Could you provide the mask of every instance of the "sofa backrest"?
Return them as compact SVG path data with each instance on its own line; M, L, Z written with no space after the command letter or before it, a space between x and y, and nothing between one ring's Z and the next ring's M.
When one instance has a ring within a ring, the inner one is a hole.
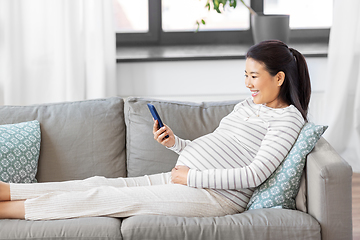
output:
M113 98L72 102L26 106L0 106L0 124L6 124L37 120L40 122L41 135L41 143L38 170L36 177L39 182L70 180L77 179L82 179L96 175L111 177L122 177L126 176L125 134L124 114L123 109L124 103L123 99L114 97Z
M172 151L167 149L155 141L152 134L153 124L152 116L146 104L151 102L156 108L163 122L171 128L175 134L181 138L192 140L213 131L218 127L220 120L231 112L236 104L242 100L197 103L173 101L165 101L146 98L129 98L125 100L125 118L127 130L127 168L129 177L141 176L147 174L151 174L171 171L177 161L178 155Z

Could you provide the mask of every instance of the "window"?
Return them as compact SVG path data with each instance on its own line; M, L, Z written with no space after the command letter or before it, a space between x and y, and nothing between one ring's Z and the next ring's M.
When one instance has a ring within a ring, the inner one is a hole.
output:
M114 7L114 11L115 27L118 33L145 33L149 31L149 11L148 0L126 1L128 0L114 0L113 3Z
M228 6L225 7L226 11L219 15L216 11L209 11L205 6L206 1L184 0L179 1L169 0L162 0L162 30L165 32L193 32L197 29L196 20L204 19L207 25L202 25L199 31L227 31L246 30L250 29L250 23L249 12L245 7L239 6L235 9ZM250 0L246 0L247 4L249 4Z
M114 0L115 24L117 28L117 46L138 44L153 45L210 44L221 44L252 43L252 40L249 11L238 1L237 9L225 8L225 13L219 14L213 10L209 12L205 7L206 0L183 0L179 1L171 0L139 0L135 1L121 0ZM257 12L267 14L290 14L291 42L327 42L329 37L330 28L332 19L332 4L333 0L304 0L300 1L296 0L244 0ZM195 34L196 26L196 21L202 19L206 20L206 25L201 25L200 30Z
M264 14L290 14L290 29L323 29L330 28L332 24L333 0L304 0L300 1L278 0L264 0Z

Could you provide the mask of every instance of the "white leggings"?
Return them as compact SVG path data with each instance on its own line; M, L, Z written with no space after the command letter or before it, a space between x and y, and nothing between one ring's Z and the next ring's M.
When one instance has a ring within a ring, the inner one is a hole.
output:
M170 179L171 173L165 173L133 178L116 178L94 177L83 180L79 180L59 182L24 184L10 184L11 200L25 200L25 219L30 220L44 220L99 216L122 217L149 214L194 217L217 216L222 216L237 213L238 211L235 204L211 190L192 188L187 186L170 183Z

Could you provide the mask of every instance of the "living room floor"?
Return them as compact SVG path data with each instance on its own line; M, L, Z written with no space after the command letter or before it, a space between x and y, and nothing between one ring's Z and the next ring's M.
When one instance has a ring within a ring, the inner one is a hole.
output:
M353 228L353 240L360 240L360 173L353 173L352 182L352 210Z

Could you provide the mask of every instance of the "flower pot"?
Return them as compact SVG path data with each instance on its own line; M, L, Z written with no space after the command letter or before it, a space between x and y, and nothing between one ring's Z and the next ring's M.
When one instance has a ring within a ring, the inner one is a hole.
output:
M259 15L251 14L251 22L252 32L255 45L256 44L262 41L266 40L277 39L283 41L284 43L288 43L290 34L289 20L290 16L288 15L267 15L257 14Z

